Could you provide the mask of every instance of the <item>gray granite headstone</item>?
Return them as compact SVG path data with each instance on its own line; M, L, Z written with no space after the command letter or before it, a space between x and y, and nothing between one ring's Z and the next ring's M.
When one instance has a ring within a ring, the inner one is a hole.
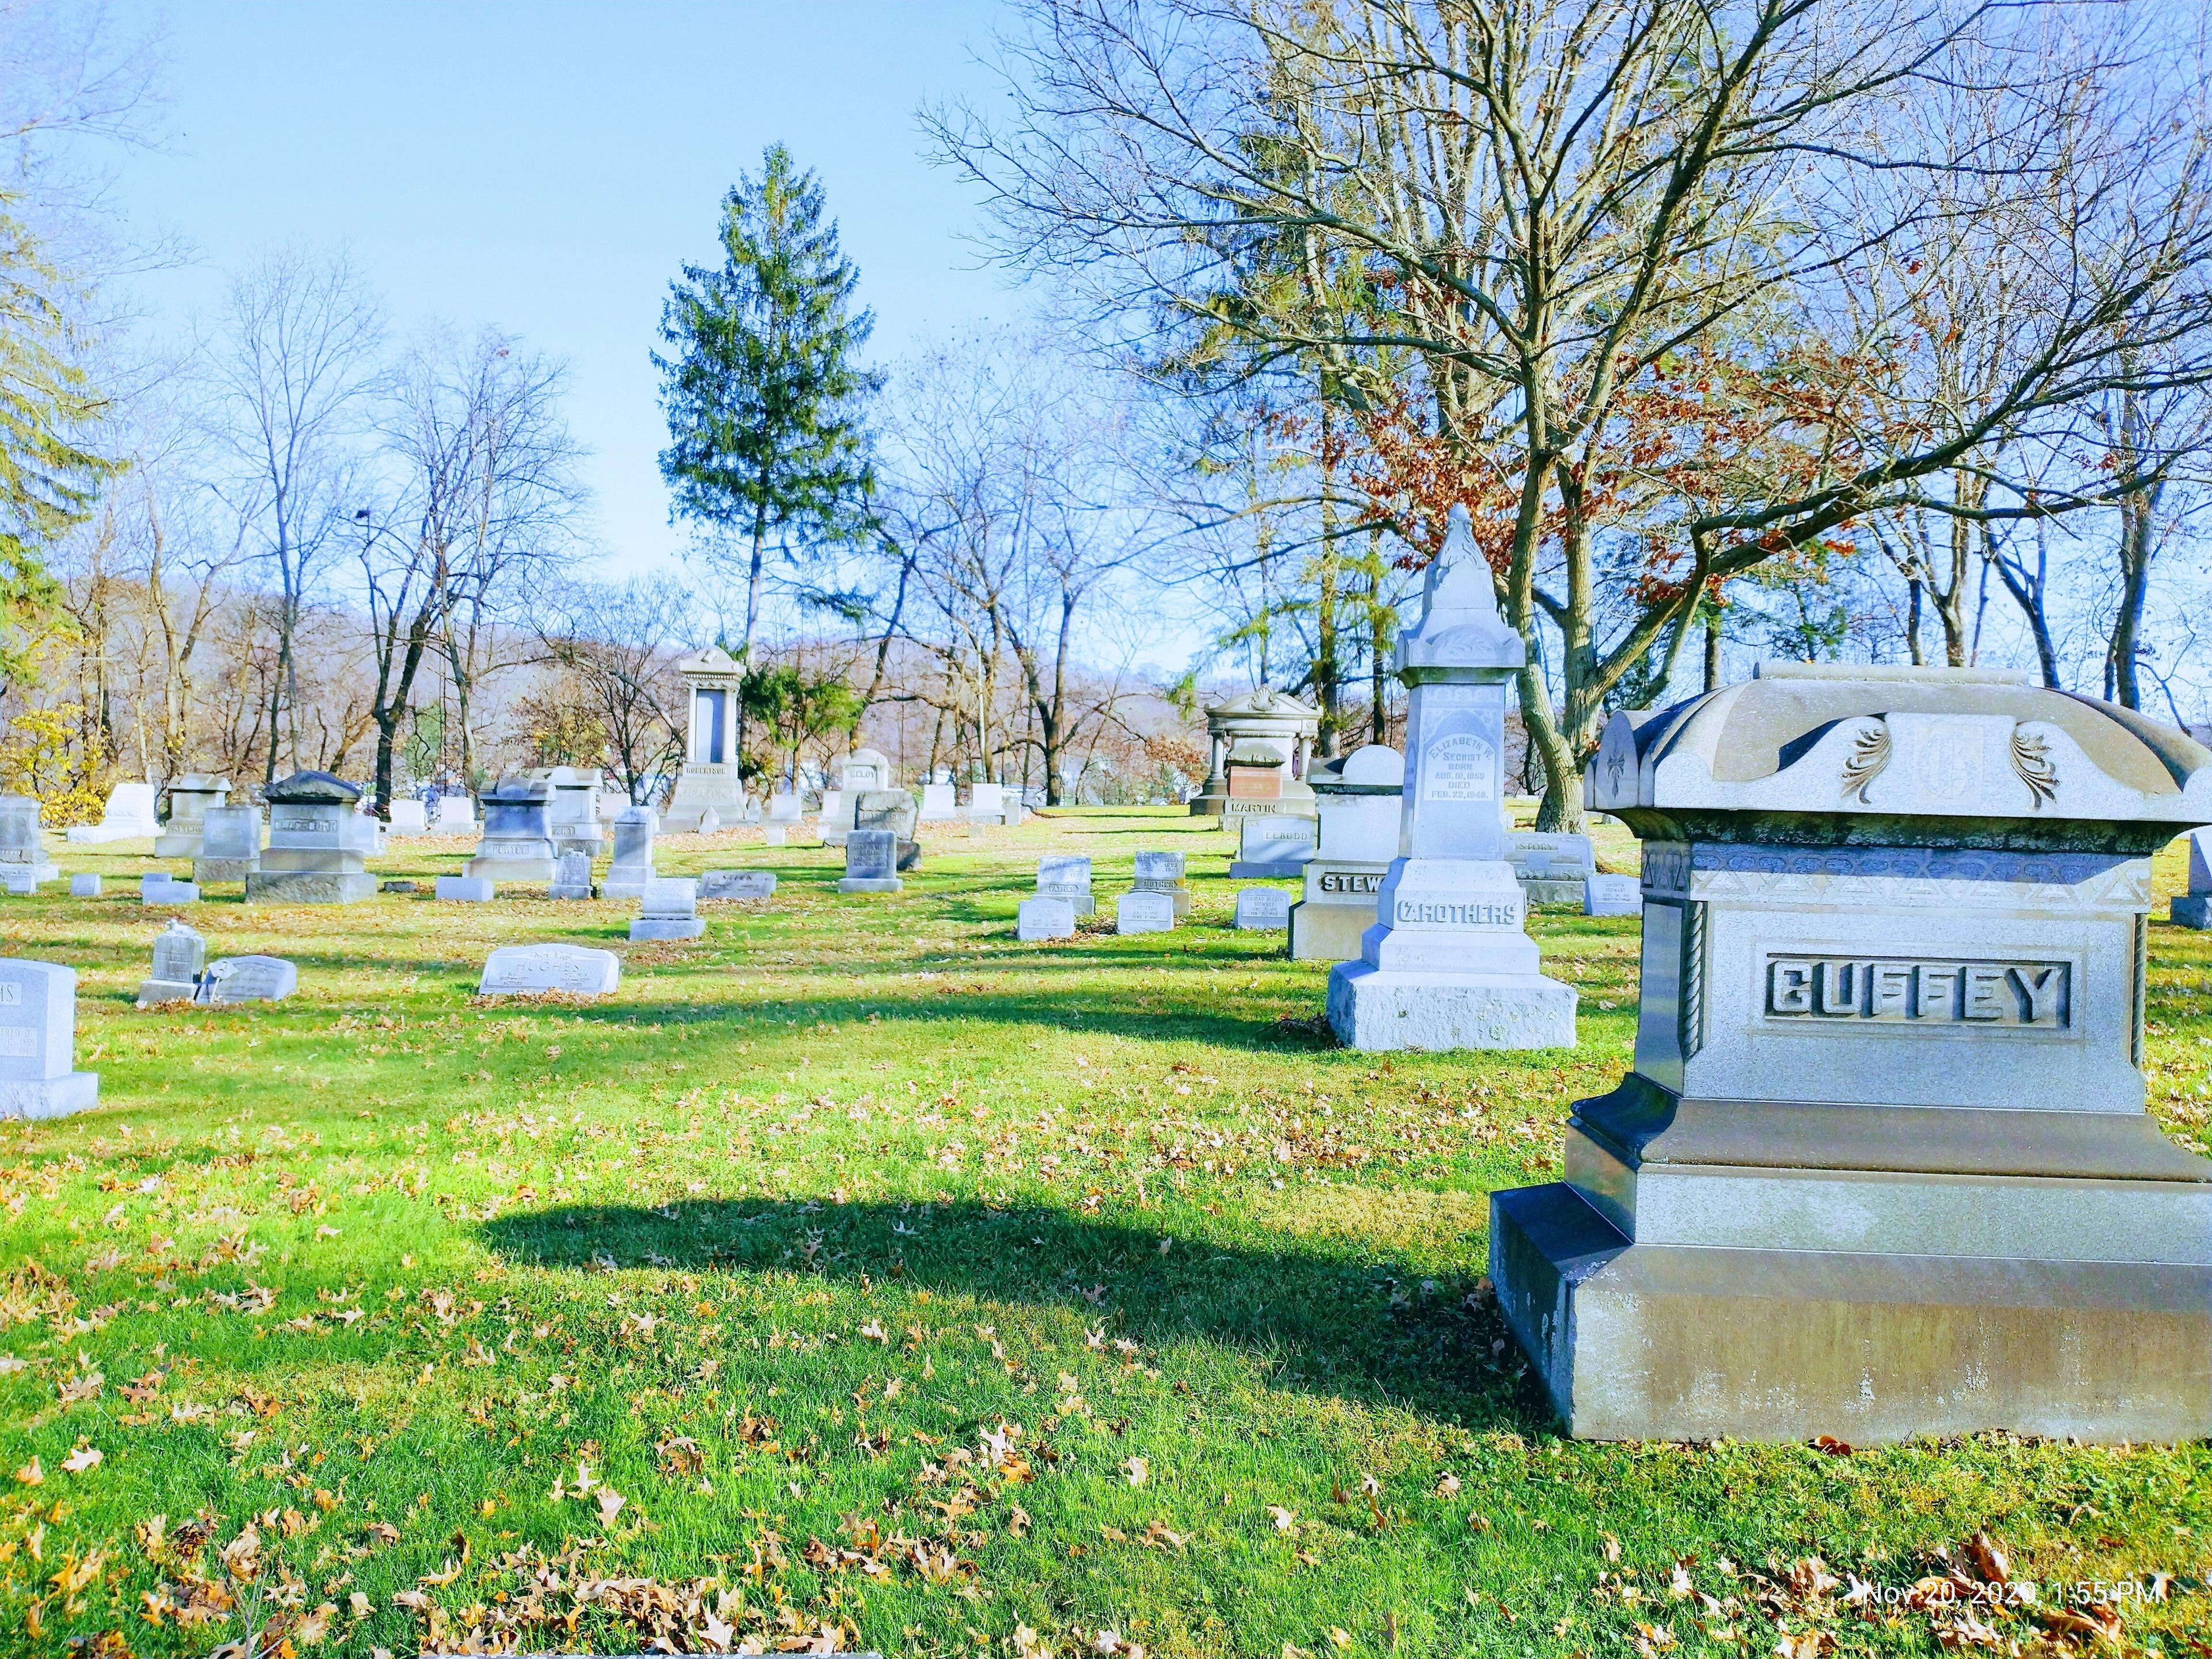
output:
M270 838L256 868L246 876L246 897L249 902L350 903L374 896L377 879L365 870L365 858L376 851L377 823L356 811L362 790L325 773L303 770L270 786L264 792L270 808Z
M856 829L848 833L845 844L847 858L846 875L838 884L840 893L896 893L903 887L896 874L900 846L898 836L890 830Z
M635 805L624 807L617 816L612 825L613 852L609 873L602 887L602 896L611 899L641 898L646 885L657 878L653 848L658 828L658 815L650 805Z
M157 936L153 948L150 975L137 990L137 1001L141 1007L171 1001L188 1001L195 998L205 962L205 945L204 937L179 920L173 920L167 929Z
M630 925L629 936L633 940L683 939L698 938L704 933L704 922L696 917L697 882L686 878L657 878L645 884L641 896L641 914Z
M554 878L548 887L549 897L557 900L585 900L593 896L591 855L579 848L562 851L556 859Z
M1285 930L1289 927L1290 896L1280 889L1271 887L1252 887L1237 892L1233 924L1238 930Z
M263 955L251 955L218 959L208 965L201 982L200 1001L219 1006L266 1000L281 1000L294 994L297 985L297 966L289 960Z
M97 1073L73 1071L76 973L68 967L16 958L0 958L0 1117L40 1118L57 1116L88 1108L97 1100Z
M1085 854L1047 854L1038 860L1035 893L1038 898L1059 899L1068 902L1079 917L1095 915L1096 904L1093 892L1091 858Z
M1609 874L1590 874L1584 881L1584 915L1593 916L1639 915L1642 906L1640 884L1635 877Z
M241 883L258 866L263 842L262 809L249 803L209 807L203 815L199 833L199 849L193 864L193 879L202 884Z
M477 992L484 995L563 994L592 997L612 993L620 984L620 960L610 951L557 944L503 946L489 953Z
M70 877L70 891L72 896L100 896L102 891L102 878L99 874L80 872Z
M700 901L756 900L773 897L777 887L777 876L770 872L720 870L706 872L700 880L697 896Z
M1133 891L1164 894L1170 898L1177 918L1189 914L1193 900L1185 881L1185 854L1178 851L1140 851L1134 854L1133 885Z

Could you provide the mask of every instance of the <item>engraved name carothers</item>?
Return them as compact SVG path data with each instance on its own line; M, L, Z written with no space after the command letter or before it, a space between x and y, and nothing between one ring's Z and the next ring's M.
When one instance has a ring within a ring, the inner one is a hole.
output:
M1449 927L1520 928L1522 911L1517 903L1477 902L1469 902L1401 899L1395 907L1394 921L1398 926Z
M1954 1024L2055 1031L2071 1030L2071 965L2066 962L1774 956L1766 957L1765 1014L1771 1020L1797 1022L1832 1021L1864 1024Z

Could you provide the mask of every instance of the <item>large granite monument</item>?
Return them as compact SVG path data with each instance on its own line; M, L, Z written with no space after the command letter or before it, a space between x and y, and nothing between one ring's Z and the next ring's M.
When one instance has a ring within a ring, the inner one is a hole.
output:
M1377 922L1364 935L1360 960L1338 963L1328 979L1327 1016L1340 1042L1360 1050L1520 1049L1574 1045L1576 992L1540 973L1538 949L1525 932L1525 902L1506 854L1500 815L1506 687L1525 659L1522 638L1498 617L1491 569L1474 547L1463 509L1455 509L1446 548L1428 570L1422 619L1397 645L1398 673L1409 690L1407 771L1401 801L1401 848L1377 892Z
M196 884L242 883L259 866L264 832L261 808L247 803L206 808L200 824L199 849L193 863L193 880Z
M47 1119L92 1107L97 1099L98 1074L74 1070L76 972L68 967L9 957L0 959L0 1118Z
M2008 671L1778 666L1638 722L1616 714L1591 765L1589 804L1623 819L1644 842L1642 987L1633 1069L1614 1091L1573 1108L1563 1182L1493 1196L1490 1261L1501 1305L1572 1432L1581 1437L1887 1442L1996 1430L2099 1441L2179 1441L2212 1434L2212 1163L2168 1143L2146 1113L2142 1062L2150 855L2184 828L2212 821L2212 750L2130 710L2033 686Z
M365 870L365 858L376 850L376 823L355 811L362 790L324 772L301 770L268 786L264 792L270 811L270 836L255 869L246 875L245 896L249 902L352 903L374 896L377 879Z
M736 726L743 672L738 662L720 647L711 646L676 665L686 681L690 708L684 762L660 823L671 833L707 833L744 821L750 804L739 774Z
M1206 708L1210 744L1208 775L1201 789L1188 803L1191 815L1230 817L1279 812L1310 817L1315 811L1305 768L1318 730L1319 711L1285 695L1263 687Z
M555 851L550 818L552 785L545 780L507 777L482 796L484 830L476 853L464 867L466 875L493 880L550 885L555 875Z
M226 804L231 786L228 779L216 775L192 772L168 785L169 816L154 845L155 858L197 858L200 853L205 813Z

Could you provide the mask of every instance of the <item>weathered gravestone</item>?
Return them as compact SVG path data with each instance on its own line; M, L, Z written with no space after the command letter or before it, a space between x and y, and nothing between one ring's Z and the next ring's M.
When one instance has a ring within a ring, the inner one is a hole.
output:
M958 815L955 786L949 781L923 783L917 821L935 822L951 820Z
M17 866L0 872L0 889L14 897L35 896L39 883L32 869L27 866Z
M2177 925L2199 930L2212 928L2212 830L2191 830L2189 839L2187 895L2175 896L2170 902L2169 919Z
M475 833L477 824L474 800L469 795L440 795L435 803L435 811L431 821L431 833L445 836L461 836Z
M841 763L837 789L825 793L821 823L822 837L827 845L842 845L842 836L856 826L855 813L860 797L868 792L890 789L892 786L892 769L889 759L878 751L865 748L848 754Z
M410 798L392 800L388 806L388 824L393 834L420 835L426 833L428 828L428 809L422 800Z
M787 826L798 823L803 818L803 804L799 795L789 791L778 791L770 796L766 819L771 824Z
M839 893L894 893L902 890L902 884L896 877L899 841L892 831L879 830L856 830L848 832L844 844L847 858L846 874L838 885Z
M0 958L0 1118L47 1118L72 1113L92 1106L97 1099L98 1074L73 1070L76 971L59 965L15 958Z
M691 879L658 878L646 884L641 897L641 915L630 923L629 938L634 940L690 939L702 936L706 924L696 916L697 883Z
M70 891L72 896L100 896L102 891L102 877L94 873L77 873L70 876Z
M60 873L47 857L43 838L40 804L35 798L21 794L0 794L0 872L28 871L34 883L55 878Z
M297 966L289 960L262 955L220 958L208 964L201 981L198 1001L222 1006L248 1002L283 1000L295 992L297 985Z
M440 902L490 902L496 897L496 884L487 878L462 875L436 877L434 886L434 897Z
M270 836L257 868L246 876L246 899L250 902L342 903L366 900L375 894L376 878L366 872L365 859L375 847L375 824L354 810L362 791L326 773L303 770L269 786L263 791L270 808Z
M556 900L587 900L593 896L591 854L574 847L560 853L556 858L554 877L548 889L548 897Z
M482 797L484 817L483 836L476 853L465 867L466 874L491 880L547 884L552 881L555 853L550 822L551 785L543 779L506 778Z
M1091 860L1088 855L1050 854L1039 858L1034 893L1037 898L1066 901L1077 916L1089 916L1096 914L1096 903L1093 893Z
M1040 896L1021 901L1018 906L1017 940L1024 942L1073 936L1076 930L1076 910L1066 898Z
M1177 914L1172 896L1164 892L1135 890L1120 896L1115 904L1115 933L1127 934L1173 930Z
M556 858L562 852L580 851L594 860L604 848L605 835L599 815L600 773L594 769L555 767L536 775L549 785L547 821Z
M1281 930L1289 927L1290 896L1279 888L1256 887L1241 890L1237 896L1233 924L1239 930Z
M1890 1441L1996 1430L2095 1441L2179 1441L2212 1434L2212 1164L2167 1142L2146 1112L2143 1055L2150 855L2182 828L2212 821L2212 750L2124 710L2035 687L2009 671L1763 665L1754 680L1690 700L1638 725L1614 715L1591 765L1590 799L1644 838L1643 979L1633 1068L1614 1092L1573 1107L1563 1182L1493 1196L1491 1267L1501 1307L1575 1434L1613 1438Z
M156 793L153 785L146 782L126 782L115 785L106 804L101 822L96 825L71 827L67 832L67 840L73 844L99 844L124 839L150 838L159 835Z
M978 781L970 785L970 800L968 812L971 820L1002 824L1006 821L1009 809L1007 791L1000 784ZM1018 801L1012 809L1018 814Z
M489 952L477 989L480 995L525 995L552 993L590 996L611 994L620 983L620 960L610 951L557 944L504 946Z
M208 808L202 818L199 851L193 862L193 879L199 884L242 883L258 867L262 849L263 827L260 807L251 805L227 805Z
M1139 851L1133 857L1133 891L1164 896L1169 899L1177 917L1188 915L1194 901L1185 881L1185 856L1182 852Z
M778 878L774 872L732 870L708 871L700 879L697 897L702 902L767 899L775 896Z
M385 878L379 883L379 891L388 894L413 894L419 890L418 883L411 878Z
M1328 979L1328 1018L1340 1042L1360 1050L1517 1049L1573 1045L1576 992L1540 974L1538 949L1524 931L1523 896L1507 861L1499 814L1506 687L1524 661L1522 638L1498 616L1491 568L1474 545L1464 509L1454 508L1446 548L1428 570L1422 620L1398 642L1398 674L1409 688L1407 775L1401 803L1401 855L1393 861L1378 895L1378 921L1364 936L1360 960L1338 963Z
M205 945L204 937L179 920L172 920L167 928L155 938L149 976L138 988L136 1001L140 1008L170 1001L190 1001L196 996L205 963Z
M1506 836L1506 855L1528 903L1570 903L1580 906L1584 900L1583 884L1595 871L1594 848L1587 835L1511 830Z
M167 786L170 815L154 843L154 856L163 858L196 858L200 854L204 819L208 811L225 805L231 787L228 779L210 775L191 773Z
M830 842L828 838L834 827L842 835L843 829L849 826L843 792L834 789L824 789L817 823L817 833L823 838L825 844L842 844Z
M780 823L770 823L763 825L763 844L769 847L779 848L787 846L788 826Z
M1290 910L1289 955L1298 960L1346 961L1358 957L1364 932L1376 921L1376 896L1399 846L1404 763L1402 755L1384 745L1369 744L1334 766L1316 768L1311 776L1320 828L1316 854L1304 865L1304 895Z
M602 888L603 896L611 899L641 897L647 884L656 879L654 842L659 826L658 815L650 805L627 805L617 815L613 826L613 852L608 877Z
M175 905L198 902L202 896L198 884L168 878L159 882L149 880L142 883L142 902L149 905Z
M1228 872L1235 879L1297 878L1316 848L1317 820L1312 817L1276 815L1237 818L1224 817L1224 826L1233 822L1239 827L1240 849Z
M1592 874L1585 879L1583 912L1589 916L1640 915L1643 900L1639 882L1635 877L1608 874Z

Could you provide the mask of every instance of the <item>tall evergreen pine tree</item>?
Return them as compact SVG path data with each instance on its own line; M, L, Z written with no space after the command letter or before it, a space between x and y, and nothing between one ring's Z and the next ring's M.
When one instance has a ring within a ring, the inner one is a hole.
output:
M870 401L883 380L856 362L873 328L872 313L850 308L859 271L840 252L836 222L826 217L822 186L780 143L767 149L758 179L744 175L724 199L720 237L726 257L720 269L687 264L665 306L660 335L669 350L654 354L672 441L659 459L678 516L715 527L744 555L747 587L739 659L748 663L757 632L769 549L798 564L860 534L873 479L866 423ZM742 759L744 732L740 711L737 752Z

